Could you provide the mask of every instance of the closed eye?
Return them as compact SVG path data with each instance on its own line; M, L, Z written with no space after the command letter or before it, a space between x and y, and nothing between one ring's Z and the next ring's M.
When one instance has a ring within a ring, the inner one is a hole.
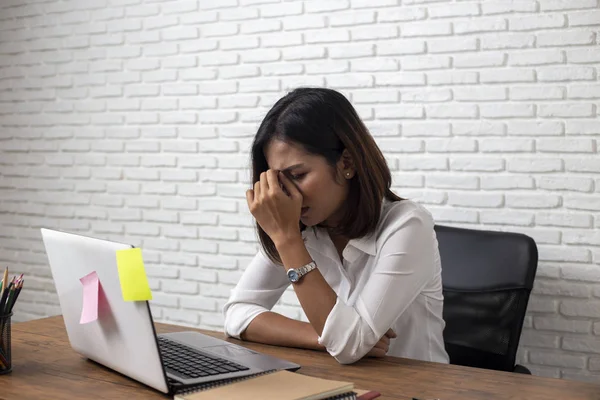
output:
M292 174L290 175L293 180L300 180L307 174L305 173L301 173L299 174Z

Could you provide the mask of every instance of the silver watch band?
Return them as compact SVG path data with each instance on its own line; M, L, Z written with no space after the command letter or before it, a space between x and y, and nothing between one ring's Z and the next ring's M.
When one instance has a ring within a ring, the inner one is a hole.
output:
M311 262L297 269L300 278L301 277L305 275L309 272L317 268L315 261L311 261Z
M309 272L317 268L315 261L311 261L311 262L307 264L297 268L296 269L292 268L287 271L287 275L290 282L295 283L299 282L304 275L305 275Z

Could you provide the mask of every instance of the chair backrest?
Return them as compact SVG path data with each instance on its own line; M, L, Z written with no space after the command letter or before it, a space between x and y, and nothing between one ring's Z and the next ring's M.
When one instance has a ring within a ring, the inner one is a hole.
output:
M515 365L516 354L530 293L532 289L537 267L538 257L537 247L534 240L528 236L516 233L474 230L436 225L435 229L438 241L442 265L442 275L444 298L444 311L443 315L446 325L444 332L445 345L452 364L456 364L497 370L512 371Z

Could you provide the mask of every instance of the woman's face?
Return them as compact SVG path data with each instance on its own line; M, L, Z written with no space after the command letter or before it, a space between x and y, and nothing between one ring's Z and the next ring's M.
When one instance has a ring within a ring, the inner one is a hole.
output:
M344 166L344 160L340 159L335 168L329 165L324 157L307 153L301 146L274 139L266 146L264 151L267 162L270 169L282 171L290 178L303 196L302 208L300 221L307 226L312 226L323 223L328 226L334 227L344 211L344 204L349 192L347 179L353 177L354 171ZM336 181L335 174L339 176ZM345 175L350 172L350 176Z

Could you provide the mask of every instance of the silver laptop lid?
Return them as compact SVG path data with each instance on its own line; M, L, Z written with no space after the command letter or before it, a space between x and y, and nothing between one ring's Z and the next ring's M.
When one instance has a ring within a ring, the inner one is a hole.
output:
M41 229L43 239L70 343L73 349L86 357L158 390L165 393L169 392L165 374L160 357L148 302L144 301L127 302L123 300L116 259L116 251L130 248L133 246L46 229ZM98 320L85 324L80 324L83 295L83 286L79 279L95 271L100 281Z

